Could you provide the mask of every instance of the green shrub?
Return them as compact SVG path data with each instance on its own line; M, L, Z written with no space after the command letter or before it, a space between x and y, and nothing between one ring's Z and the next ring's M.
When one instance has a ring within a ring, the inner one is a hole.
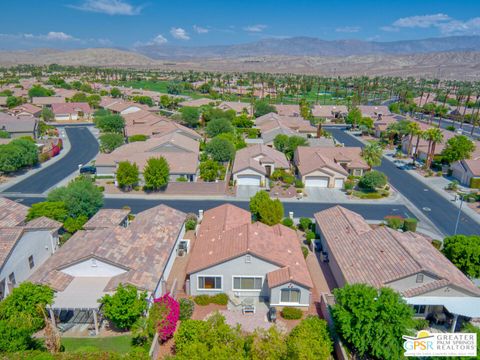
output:
M347 190L351 190L353 189L355 185L354 181L350 180L348 180L344 182L344 189Z
M179 301L180 310L179 319L183 321L183 320L187 320L191 318L192 315L194 310L195 304L192 300L185 298L180 298Z
M306 259L309 253L309 251L307 247L306 246L302 246L301 248L304 258Z
M306 232L306 240L309 245L311 244L312 240L316 239L314 238L316 237L314 232L310 230Z
M470 183L470 188L480 189L480 178L471 178Z
M429 327L429 321L425 319L415 319L414 322L414 328L418 331L426 329Z
M289 227L293 227L294 225L294 223L292 219L290 218L285 218L282 220L282 224L285 226Z
M227 305L229 299L227 294L223 293L220 293L213 296L211 296L210 302L214 304L221 305Z
M442 246L442 241L434 239L433 241L432 239L432 244L436 249L440 250Z
M312 224L312 220L310 218L302 217L299 221L299 228L304 231L306 231L310 228Z
M384 196L384 192L374 191L370 191L366 192L362 191L352 191L353 195L361 199L379 199L383 197ZM347 195L349 191L351 191L352 190L347 190Z
M404 221L403 229L404 231L408 231L415 232L417 228L417 223L418 223L417 219L413 218L406 218Z
M387 178L385 174L379 171L373 170L372 170L363 175L358 184L360 188L371 190L374 190L378 188L384 187L387 183Z
M295 179L295 187L298 188L304 188L304 183L299 179Z
M210 296L208 295L198 295L194 297L194 302L198 305L202 306L206 306L206 305L210 304Z
M281 314L284 319L295 320L300 319L302 318L303 314L302 310L296 308L286 307L281 311Z
M136 135L133 135L128 138L129 143L134 142L142 141L146 141L148 138L148 136L140 134Z
M185 226L187 231L192 230L194 230L196 226L197 222L195 219L189 219L188 221L187 219Z
M404 220L402 217L396 216L388 216L384 218L388 227L389 227L396 230L403 228L404 224Z
M455 126L451 125L448 126L447 125L445 129L449 131L455 131Z
M178 182L188 182L188 179L186 177L182 176L179 177L175 180Z

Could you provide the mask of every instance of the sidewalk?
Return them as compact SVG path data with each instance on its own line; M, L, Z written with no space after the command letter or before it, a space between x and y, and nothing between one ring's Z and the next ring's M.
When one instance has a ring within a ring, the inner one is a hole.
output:
M4 183L0 184L0 192L2 192L6 189L20 182L38 172L48 167L57 162L67 155L71 148L71 145L67 135L64 129L59 129L59 135L62 140L63 144L63 148L61 152L56 156L52 158L46 162L42 163L37 167L29 170L22 174L12 178L8 181Z

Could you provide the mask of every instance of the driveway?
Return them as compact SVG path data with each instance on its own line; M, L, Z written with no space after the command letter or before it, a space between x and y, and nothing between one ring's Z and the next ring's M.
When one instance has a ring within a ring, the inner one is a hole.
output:
M421 211L444 233L451 236L454 232L458 211L457 207L435 192L430 190L428 186L419 181L406 171L398 169L392 162L384 160L380 167L375 168L386 174L391 184L403 195ZM463 212L462 213L458 229L458 233L471 235L480 233L480 225L469 216ZM346 133L342 129L334 128L327 128L338 141L342 142L347 146L364 146L362 142Z
M62 159L40 171L10 187L3 191L6 193L16 193L39 194L43 193L73 173L78 170L78 165L87 163L95 157L99 150L99 146L97 141L90 131L85 127L66 127L65 130L71 145L71 149Z
M316 187L305 187L305 191L309 200L314 201L323 202L338 203L347 202L348 198L346 194L339 189L326 188Z
M255 195L259 190L260 192L260 188L259 186L249 185L238 185L236 191L236 197L239 199L249 199Z

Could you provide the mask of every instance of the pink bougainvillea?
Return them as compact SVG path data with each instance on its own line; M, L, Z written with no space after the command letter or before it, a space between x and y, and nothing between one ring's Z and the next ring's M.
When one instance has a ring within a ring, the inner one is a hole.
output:
M158 334L161 341L165 341L171 337L172 337L176 329L176 326L179 319L180 309L179 303L168 293L154 300L154 306L158 306L160 311L159 312L160 314L157 325Z

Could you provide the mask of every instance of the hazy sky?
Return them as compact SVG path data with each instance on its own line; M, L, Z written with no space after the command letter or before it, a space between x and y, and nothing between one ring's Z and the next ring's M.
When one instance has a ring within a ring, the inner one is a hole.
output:
M242 0L180 0L15 0L2 2L0 14L0 49L28 49L36 47L72 48L95 47L111 47L132 48L141 44L212 45L252 42L262 38L304 36L311 36L329 40L338 39L355 39L385 41L456 35L480 35L480 0L437 1L433 0L374 1L370 0L309 0Z

